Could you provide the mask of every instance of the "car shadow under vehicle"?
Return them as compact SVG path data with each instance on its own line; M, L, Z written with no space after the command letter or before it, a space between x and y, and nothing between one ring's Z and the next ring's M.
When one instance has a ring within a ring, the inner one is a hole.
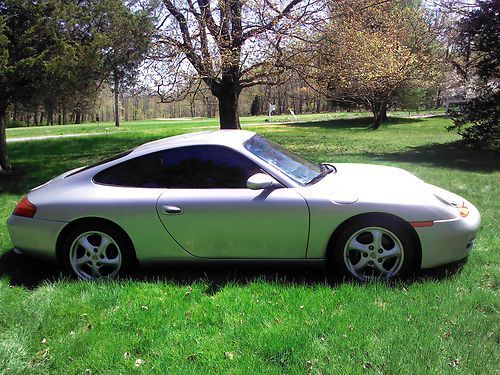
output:
M61 269L57 264L31 257L21 254L17 254L14 250L10 250L0 255L0 278L7 277L11 286L21 286L29 289L33 289L45 282L53 282L63 279L63 274Z
M203 282L209 286L205 294L214 295L227 284L246 285L256 281L263 281L294 285L326 285L335 287L348 281L343 278L331 274L326 266L320 263L315 265L299 263L279 262L275 263L253 264L222 264L218 263L210 264L194 264L184 263L181 267L167 263L139 267L125 278L129 280L145 282L170 282L180 285L189 285L196 282ZM70 277L55 263L15 253L13 249L0 256L0 278L8 278L10 286L18 286L30 289L35 289L45 283L51 283L66 280L79 281ZM396 288L416 282L428 280L441 280L451 277L460 272L467 260L463 260L444 266L422 271L412 278L404 282L397 281L387 284Z

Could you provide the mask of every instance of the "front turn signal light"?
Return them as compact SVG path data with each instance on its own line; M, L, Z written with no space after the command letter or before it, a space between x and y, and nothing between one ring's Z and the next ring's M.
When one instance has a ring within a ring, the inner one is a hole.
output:
M469 215L469 209L467 207L463 206L461 207L459 207L459 212L460 216L465 218L466 217Z
M36 206L31 203L26 196L17 204L13 212L13 215L25 217L29 218L33 218L37 210Z

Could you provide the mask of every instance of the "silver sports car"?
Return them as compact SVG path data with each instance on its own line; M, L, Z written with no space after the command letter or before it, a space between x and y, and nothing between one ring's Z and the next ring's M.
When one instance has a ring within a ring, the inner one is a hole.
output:
M471 250L480 222L480 214L472 204L459 196L424 182L408 172L397 168L362 164L314 163L252 132L225 130L176 136L149 143L94 165L70 171L34 189L20 201L8 221L8 229L15 247L22 252L55 258L77 277L88 280L114 277L137 264L165 260L187 261L276 260L326 261L333 271L361 280L384 279L408 276L418 269L434 267L466 258Z

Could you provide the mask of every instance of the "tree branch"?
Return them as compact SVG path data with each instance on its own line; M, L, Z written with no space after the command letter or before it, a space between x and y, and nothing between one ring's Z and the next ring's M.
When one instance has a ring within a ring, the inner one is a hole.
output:
M283 18L291 13L292 9L298 4L305 0L292 0L277 16L267 23L261 26L257 27L242 34L241 38L241 42L242 42L271 29Z

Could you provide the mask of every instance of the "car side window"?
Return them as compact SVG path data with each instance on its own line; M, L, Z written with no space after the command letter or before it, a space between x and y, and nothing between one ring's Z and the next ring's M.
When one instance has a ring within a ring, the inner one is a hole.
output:
M96 174L93 178L94 182L108 185L136 187L162 188L162 178L163 168L161 161L161 153L153 153L132 159L131 159L108 168Z
M162 153L162 163L164 167L165 186L171 188L246 188L246 182L248 178L254 174L262 171L256 164L244 156L228 148L220 146L191 146L171 150L167 150Z
M198 189L209 188L246 188L246 180L254 174L262 171L257 165L244 156L228 148L220 146L210 146L191 146L172 149L150 154L126 161L99 173L94 178L95 182L113 185L136 187L155 188Z

